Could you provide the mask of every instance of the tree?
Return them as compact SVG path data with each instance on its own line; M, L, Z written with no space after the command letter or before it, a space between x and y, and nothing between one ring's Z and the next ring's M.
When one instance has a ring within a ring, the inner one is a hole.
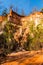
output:
M7 14L7 8L5 8L2 13L2 15L6 16Z
M21 11L21 15L24 16L25 16L25 13L23 8Z
M32 13L33 13L37 12L37 8L35 6L32 11Z
M18 7L16 7L15 10L16 13L18 13Z
M0 1L0 13L1 15L1 11L3 7L3 4L1 3L4 3Z
M43 12L43 7L41 10L42 14Z

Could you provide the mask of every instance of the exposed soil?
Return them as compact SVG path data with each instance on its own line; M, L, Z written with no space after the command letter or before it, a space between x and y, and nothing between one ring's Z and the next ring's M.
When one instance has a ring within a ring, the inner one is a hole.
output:
M38 50L40 51L27 51L15 53L8 54L6 58L4 58L0 59L0 65L43 65L43 50Z

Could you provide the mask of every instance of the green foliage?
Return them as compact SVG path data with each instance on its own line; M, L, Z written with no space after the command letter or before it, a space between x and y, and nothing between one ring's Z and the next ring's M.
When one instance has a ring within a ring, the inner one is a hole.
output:
M38 50L42 48L43 48L43 20L41 19L39 24L35 27L36 26L32 23L31 22L29 27L31 32L30 33L27 38L27 42L25 43L24 44L25 49L28 50ZM34 35L31 35L32 34Z
M40 23L38 24L37 25L35 24L35 21L33 20L32 21L29 21L28 22L26 21L24 22L23 26L16 25L14 23L11 23L11 22L6 20L6 24L4 25L4 28L2 30L3 30L3 33L0 35L0 40L2 40L0 41L0 49L3 49L2 52L6 54L6 53L9 53L13 51L16 51L19 50L19 45L21 48L23 47L25 50L38 50L40 49L43 48L43 19L40 19L40 21L36 21ZM14 35L16 38L14 39ZM36 26L35 25L36 25ZM1 28L1 27L0 27ZM20 34L19 34L20 33ZM16 36L17 36L17 37Z
M14 32L15 32L13 24L9 22L8 21L4 27L2 36L1 34L0 37L0 41L1 39L0 44L1 44L0 47L4 49L3 50L2 53L4 50L5 55L7 53L9 53L15 50L15 52L18 47L18 44L14 38Z
M43 12L43 7L41 10L42 14Z

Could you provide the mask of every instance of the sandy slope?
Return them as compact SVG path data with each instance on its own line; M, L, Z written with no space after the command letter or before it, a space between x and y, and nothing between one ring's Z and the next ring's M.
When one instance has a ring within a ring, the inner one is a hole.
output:
M25 51L23 52L13 53L7 56L9 57L6 58L6 62L0 65L43 65L43 51L34 51L28 52L30 51Z

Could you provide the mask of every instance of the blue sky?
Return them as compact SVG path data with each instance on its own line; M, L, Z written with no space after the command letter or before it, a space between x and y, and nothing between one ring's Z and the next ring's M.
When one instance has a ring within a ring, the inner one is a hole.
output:
M13 10L16 8L18 8L18 13L21 14L22 8L24 10L25 14L26 15L30 14L34 9L35 7L38 11L42 10L40 9L43 8L43 0L0 0L0 15L1 15L4 9L7 8L8 9L7 12L9 12L9 9L12 4L13 6Z

